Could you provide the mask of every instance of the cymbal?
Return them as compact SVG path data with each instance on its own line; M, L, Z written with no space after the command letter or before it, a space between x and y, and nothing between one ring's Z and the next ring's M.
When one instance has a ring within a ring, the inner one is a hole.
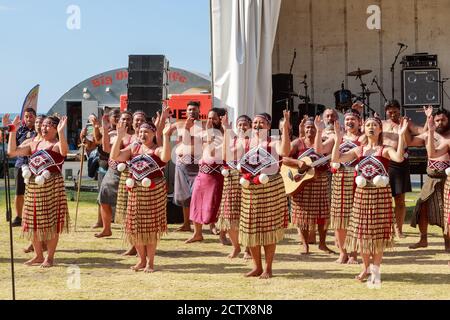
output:
M287 91L282 91L279 93L286 94L289 96L293 96L298 97L301 99L305 99L307 97L297 94L299 93Z
M358 92L359 95L364 95L362 94L368 95L380 93L377 91L366 91L365 93L361 92Z
M368 74L372 72L372 70L362 70L358 69L357 71L354 71L347 74L347 76L360 76Z

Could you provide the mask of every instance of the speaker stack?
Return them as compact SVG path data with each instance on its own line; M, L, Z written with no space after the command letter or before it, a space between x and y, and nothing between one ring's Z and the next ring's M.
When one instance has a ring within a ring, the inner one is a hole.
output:
M273 74L272 77L272 129L278 129L279 122L283 116L283 112L286 108L286 102L288 105L288 109L293 110L293 74ZM294 135L296 130L296 125L298 118L298 113L294 110L291 114L291 121L293 125Z
M127 93L128 102L127 109L132 112L139 110L144 111L147 115L151 117L155 116L157 111L161 110L162 102L168 98L168 79L169 63L164 55L129 55L128 74L128 95Z
M402 62L403 67L402 72L402 96L403 114L411 119L416 124L421 125L425 124L426 118L422 107L430 105L436 107L441 107L442 94L440 83L440 70L438 67L438 62L437 55L432 55L425 53L419 53L412 55L407 55L403 57ZM411 171L412 174L426 174L426 162L427 156L425 148L409 148Z

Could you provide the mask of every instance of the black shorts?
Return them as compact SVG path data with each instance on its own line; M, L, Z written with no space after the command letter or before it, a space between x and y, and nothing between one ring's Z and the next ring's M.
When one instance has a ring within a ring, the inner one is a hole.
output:
M411 184L410 171L410 167L409 160L405 159L402 163L399 163L392 161L389 162L389 177L392 194L393 198L398 195L407 193L412 191Z
M16 168L14 169L14 173L16 184L16 195L20 196L25 194L25 186L24 179L22 175L22 169L20 168Z

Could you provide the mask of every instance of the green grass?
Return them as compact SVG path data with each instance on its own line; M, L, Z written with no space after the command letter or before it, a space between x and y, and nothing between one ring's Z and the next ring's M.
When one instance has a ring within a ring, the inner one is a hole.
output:
M447 265L448 255L444 253L440 229L434 227L430 228L430 247L414 251L406 247L418 240L418 230L405 226L407 238L399 241L394 250L386 253L382 271L382 290L372 290L352 278L360 272L360 266L339 265L333 262L337 257L319 253L316 246L312 246L313 254L308 257L300 257L298 241L294 229L290 229L284 240L278 245L274 268L275 277L267 281L243 278L243 274L251 269L251 262L245 262L241 257L232 261L225 258L231 248L222 246L216 237L205 230L205 242L187 245L183 243L189 234L174 232L175 225L171 225L169 234L159 244L155 262L157 270L154 274L133 273L128 268L136 263L136 257L123 257L119 254L128 247L122 243L120 225L114 225L113 236L108 239L96 239L90 226L96 221L97 209L94 204L96 193L83 193L79 211L77 232L62 235L56 256L56 267L46 270L22 265L32 256L21 251L28 244L20 235L20 230L14 227L14 246L17 299L211 299L356 299L450 299L450 269ZM3 217L0 221L0 299L11 299L8 226ZM67 284L73 264L79 267L81 283L80 289L71 289ZM417 193L410 193L407 198L408 211L410 215ZM69 201L72 224L75 216L75 202ZM0 193L0 213L4 213L4 193ZM329 232L328 245L334 248L334 239Z

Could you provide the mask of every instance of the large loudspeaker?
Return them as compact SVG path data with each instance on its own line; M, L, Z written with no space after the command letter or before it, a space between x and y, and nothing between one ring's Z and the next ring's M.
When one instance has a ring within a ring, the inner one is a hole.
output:
M289 94L289 92L293 91L293 74L273 74L272 77L272 129L278 129L280 120L283 116L283 112L286 108L286 101L288 101L289 110L293 110L293 98ZM297 124L293 123L294 135L296 129L298 132Z
M440 81L440 69L404 69L402 72L402 98L403 106L419 106L428 105L439 106L441 103L441 97L439 79Z
M167 100L168 90L168 75L169 63L164 55L129 55L128 78L128 102L127 109L133 112L138 110L142 110L150 117L155 116L157 111L161 110L162 100Z

